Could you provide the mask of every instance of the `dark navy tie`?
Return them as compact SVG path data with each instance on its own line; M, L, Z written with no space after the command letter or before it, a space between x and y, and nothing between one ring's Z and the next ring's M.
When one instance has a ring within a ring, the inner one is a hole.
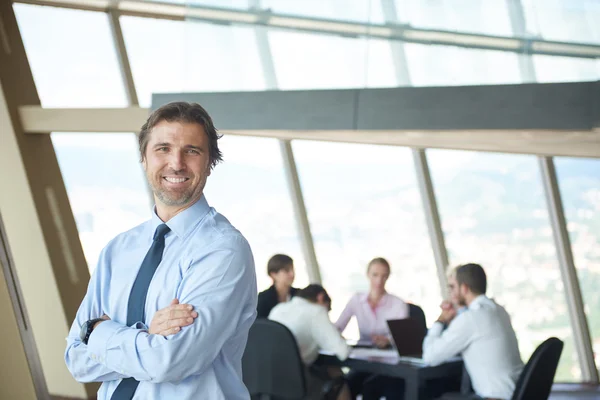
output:
M140 321L144 323L145 315L145 306L148 288L154 274L162 259L165 243L165 235L171 230L166 224L160 224L155 231L153 242L142 263L135 281L131 290L128 304L127 319L127 326L131 326ZM139 382L133 378L127 378L122 380L111 397L111 400L131 400L135 392Z

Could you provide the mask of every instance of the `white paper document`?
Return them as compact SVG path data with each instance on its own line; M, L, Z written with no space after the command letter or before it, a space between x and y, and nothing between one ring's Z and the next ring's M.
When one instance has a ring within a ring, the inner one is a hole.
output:
M399 358L397 351L394 349L388 349L366 348L356 348L351 351L350 357L361 358L371 357L394 358Z

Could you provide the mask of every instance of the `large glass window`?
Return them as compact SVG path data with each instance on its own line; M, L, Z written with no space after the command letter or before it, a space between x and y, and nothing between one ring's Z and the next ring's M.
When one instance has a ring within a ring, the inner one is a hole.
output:
M571 241L573 254L582 293L596 360L596 367L600 366L600 222L600 159L590 159L556 158L555 162L561 195Z
M369 261L376 257L384 257L390 262L392 270L387 289L391 293L422 307L430 324L438 316L441 297L440 288L413 167L412 155L409 149L399 147L303 141L293 141L293 147L298 167L312 233L324 285L331 294L333 301L331 317L335 321L352 295L359 291L368 291L366 268ZM345 331L347 336L356 338L357 332L355 325Z
M51 136L71 206L77 225L81 242L90 271L95 269L100 252L105 245L118 234L127 230L150 218L151 214L151 199L140 162L136 136L132 133L53 133Z
M531 34L541 36L547 40L592 43L600 43L600 3L596 0L521 0L525 12L527 24L527 31Z
M542 83L549 82L589 81L593 81L600 78L600 64L597 60L565 57L549 56L535 55L533 58L536 73L537 81Z
M273 12L292 15L318 18L331 19L367 23L383 23L383 17L380 0L361 0L357 1L339 0L306 0L300 1L278 0L262 0L261 3L262 8L271 9Z
M152 93L253 90L265 90L265 85L253 28L236 26L227 26L189 21L172 21L133 17L121 17L124 37L140 104L146 107L150 106Z
M61 8L37 6L15 3L14 8L22 37L41 103L45 107L119 107L126 106L127 102L111 33L106 13L71 10Z
M305 287L308 283L306 267L302 252L290 195L285 178L282 159L278 141L274 139L231 136L223 136L219 143L225 162L216 166L208 180L205 191L209 204L228 218L231 223L242 232L251 245L256 265L258 286L259 290L264 290L272 284L266 272L268 258L277 253L289 254L294 260L296 274L295 287Z
M506 2L511 0L438 0L434 1L412 0L395 0L398 16L401 21L410 24L415 27L423 28L480 33L494 35L511 36L512 34L509 16Z
M534 156L483 153L445 150L428 150L433 181L451 264L455 265L467 262L480 263L485 269L488 276L488 295L506 308L518 337L523 361L526 362L536 346L549 337L555 336L564 340L565 344L556 377L557 381L574 381L582 379L574 347L563 284L559 268L537 160Z
M519 83L522 82L516 53L486 50L478 50L447 46L412 44L406 44L405 49L413 86L445 86Z
M389 43L383 40L353 39L330 35L321 35L281 30L269 30L269 39L278 80L279 88L287 90L300 89L357 88L368 87L386 87L397 86L397 80L395 74Z

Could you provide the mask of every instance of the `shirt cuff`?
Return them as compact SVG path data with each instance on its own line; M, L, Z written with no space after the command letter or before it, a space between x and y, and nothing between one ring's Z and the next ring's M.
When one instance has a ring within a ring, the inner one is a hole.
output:
M88 340L88 355L93 361L104 364L106 360L106 353L108 341L117 331L123 327L121 324L111 320L107 320L98 324L98 325L92 332Z

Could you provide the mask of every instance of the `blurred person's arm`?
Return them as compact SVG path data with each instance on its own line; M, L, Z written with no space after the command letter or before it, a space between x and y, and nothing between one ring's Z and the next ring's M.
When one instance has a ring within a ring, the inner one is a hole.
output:
M270 292L267 291L259 293L258 297L257 312L257 318L268 318L269 314L271 310L271 305L269 301L268 296L269 293Z
M343 332L352 317L355 313L355 302L358 295L354 295L348 302L340 315L334 325L336 326L339 332Z
M326 309L323 308L322 312L317 313L310 323L311 323L311 333L317 344L320 349L334 353L340 360L345 360L348 356L350 352L350 348L334 324L330 320Z
M468 315L463 314L453 319L446 330L444 330L444 323L449 321L438 320L434 324L428 331L423 343L423 361L430 365L438 365L462 353L471 343L473 332L472 322Z

